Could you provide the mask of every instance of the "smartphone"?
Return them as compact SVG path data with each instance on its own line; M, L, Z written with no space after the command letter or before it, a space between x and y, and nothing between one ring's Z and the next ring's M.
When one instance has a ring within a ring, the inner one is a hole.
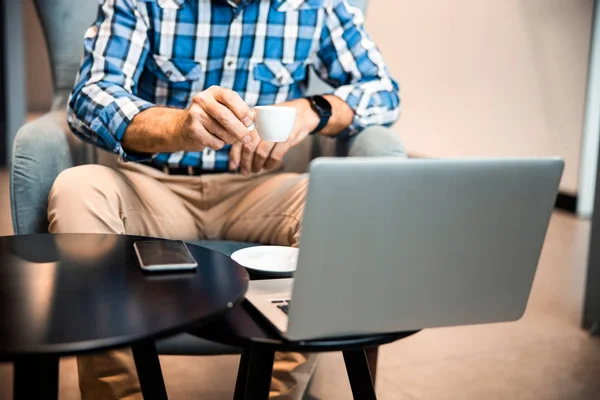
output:
M188 271L197 268L198 264L183 241L172 241L163 240L159 241L139 241L134 243L134 247L142 270L149 272L163 272Z

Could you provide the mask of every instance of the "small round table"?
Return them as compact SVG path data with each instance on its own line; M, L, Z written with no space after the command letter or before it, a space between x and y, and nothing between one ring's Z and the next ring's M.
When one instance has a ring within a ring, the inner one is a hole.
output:
M342 351L354 399L361 400L376 400L373 381L365 350L396 341L417 333L416 331L364 336L360 337L295 342L286 340L266 321L264 317L247 302L243 302L214 322L189 330L188 333L205 339L233 346L243 348L235 389L234 400L268 400L275 351L312 353L336 351Z
M248 275L243 268L220 253L192 245L187 244L199 266L195 271L184 273L145 274L140 268L133 246L136 241L158 240L150 238L120 235L83 234L7 236L0 238L0 359L14 362L14 397L21 399L56 399L58 394L58 379L59 357L114 348L132 347L144 398L167 398L154 340L183 331L210 318L224 314L241 301L247 289Z

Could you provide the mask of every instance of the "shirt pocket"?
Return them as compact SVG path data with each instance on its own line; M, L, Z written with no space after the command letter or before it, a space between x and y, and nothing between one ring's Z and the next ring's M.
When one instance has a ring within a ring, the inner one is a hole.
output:
M154 54L150 62L149 69L159 78L173 83L177 83L195 81L201 78L203 74L203 64L193 59L170 59L164 56Z
M267 60L263 62L255 64L253 68L253 79L262 83L262 90L270 88L277 90L283 87L292 85L306 80L307 72L307 66L305 62L298 62L284 63L280 61Z

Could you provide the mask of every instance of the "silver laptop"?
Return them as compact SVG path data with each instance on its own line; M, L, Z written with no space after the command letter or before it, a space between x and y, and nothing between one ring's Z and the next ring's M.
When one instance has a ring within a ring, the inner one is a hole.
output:
M297 269L294 279L251 281L246 298L289 340L306 340L416 330L425 328L517 320L524 313L563 171L563 161L555 158L515 159L412 160L393 158L349 158L345 159L317 159L312 164Z

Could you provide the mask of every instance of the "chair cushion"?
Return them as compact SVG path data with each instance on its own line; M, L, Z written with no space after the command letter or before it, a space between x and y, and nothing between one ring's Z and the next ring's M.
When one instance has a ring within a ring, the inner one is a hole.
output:
M237 354L241 353L242 349L224 345L199 338L189 334L184 333L157 342L157 349L160 354L171 355L214 355ZM228 256L237 250L257 245L249 243L226 241L198 241L190 243L214 250Z

